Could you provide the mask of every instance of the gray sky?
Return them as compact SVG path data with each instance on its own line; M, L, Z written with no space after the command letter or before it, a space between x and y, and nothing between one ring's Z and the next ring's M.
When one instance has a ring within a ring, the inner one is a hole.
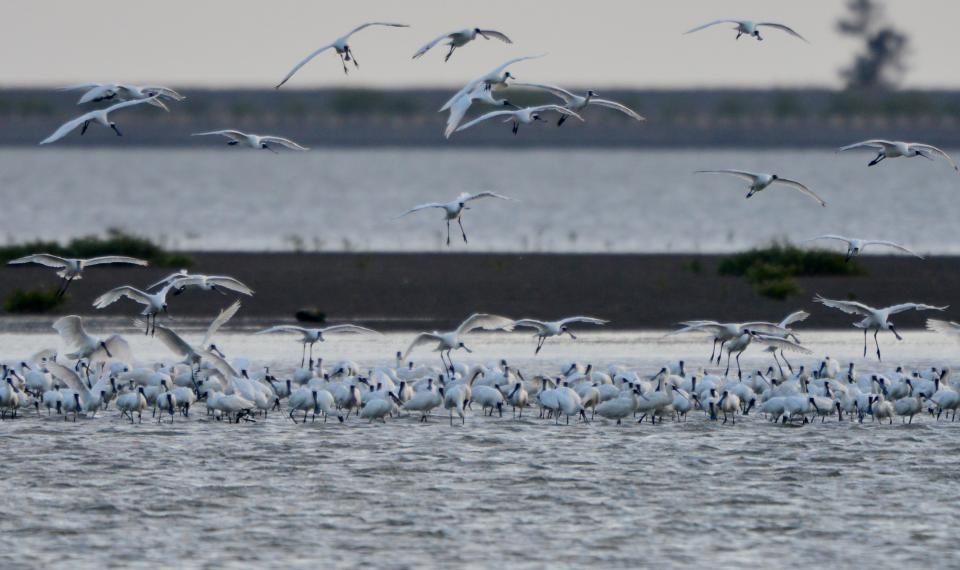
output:
M397 21L413 25L410 29L372 28L355 35L351 43L363 68L346 78L334 53L323 53L289 82L289 87L458 85L514 56L548 52L548 57L512 68L521 81L549 81L563 84L644 87L709 86L839 86L837 69L850 61L859 45L836 34L834 26L846 3L840 0L593 0L587 1L463 0L154 0L23 0L4 4L0 49L7 57L0 69L0 86L55 85L92 81L158 82L172 86L269 87L276 83L303 56L360 23L373 20ZM960 76L954 64L959 36L954 28L960 16L958 0L888 0L887 15L909 34L912 43L911 68L903 87L960 87ZM443 32L473 26L496 28L513 37L514 45L484 40L459 50L447 65L442 62L443 51L436 48L418 61L409 58L419 46ZM812 46L771 29L762 43L746 38L734 42L733 31L719 27L683 37L682 31L720 17L778 21L791 26L811 40Z

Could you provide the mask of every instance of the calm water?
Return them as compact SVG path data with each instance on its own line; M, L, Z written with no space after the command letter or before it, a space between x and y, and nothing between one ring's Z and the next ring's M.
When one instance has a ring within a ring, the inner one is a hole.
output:
M4 231L7 241L43 237L70 237L114 226L159 238L175 248L215 250L314 249L331 250L444 250L442 216L436 211L421 212L400 220L392 218L416 204L453 199L460 191L494 190L521 200L515 204L489 200L477 202L464 220L471 244L454 243L453 250L672 252L714 252L736 250L784 237L797 241L827 232L898 241L925 253L960 253L960 244L949 231L930 231L931 225L960 217L960 180L945 162L898 158L867 169L870 153L818 151L616 150L314 150L308 153L279 155L234 149L5 149L0 152L0 194L5 202ZM790 189L772 188L748 201L740 180L723 175L692 174L695 169L737 168L772 172L804 182L829 202L826 209Z
M682 424L616 426L603 421L565 426L532 418L521 421L470 413L465 426L450 427L441 415L425 426L405 417L374 425L359 422L295 425L278 413L255 424L230 425L208 421L202 412L173 424L129 425L112 410L76 424L27 416L0 424L6 460L0 486L6 504L0 522L3 567L44 565L69 560L77 567L154 567L180 560L189 566L236 567L259 563L287 567L333 566L355 568L490 567L504 564L519 568L701 567L705 559L717 567L827 565L834 567L948 567L960 564L960 552L955 548L956 458L960 450L960 425L920 418L910 427L826 423L795 427L773 426L752 415L733 426L713 425L698 413ZM532 358L534 341L525 335L475 335L475 360L505 357L528 372L555 372L561 361L575 358L602 366L614 361L652 372L669 359L685 358L690 366L705 362L710 346L697 336L663 341L661 332L613 333L582 331L579 341L549 342L539 358ZM233 331L217 339L228 355L243 355L282 372L299 360L300 347L290 337L256 337ZM883 338L889 363L956 365L956 344L930 333L906 330L904 343ZM413 335L396 333L377 339L347 339L325 342L320 352L330 360L349 356L365 366L386 363ZM804 342L819 355L828 353L844 362L859 355L861 338L857 333L807 332ZM57 341L52 335L17 332L17 325L4 321L0 339L4 358L16 358ZM130 335L132 347L143 361L169 357L158 342ZM768 366L764 353L753 348L743 359L745 367Z

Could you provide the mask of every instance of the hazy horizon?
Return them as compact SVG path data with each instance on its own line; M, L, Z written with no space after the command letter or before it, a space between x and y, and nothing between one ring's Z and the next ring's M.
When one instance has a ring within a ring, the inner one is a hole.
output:
M271 88L299 59L360 23L376 20L411 23L411 29L371 28L356 35L351 42L362 67L345 77L334 53L324 53L302 69L285 88L354 87L455 87L514 56L548 53L543 59L517 64L513 70L520 81L635 88L789 87L834 88L842 86L838 73L862 47L856 40L839 36L834 25L845 9L845 1L815 6L757 0L732 1L719 9L712 0L690 0L653 6L600 0L587 9L576 3L555 3L550 11L538 5L491 0L481 5L462 3L470 17L450 15L452 2L428 0L402 5L384 0L363 0L334 7L284 0L267 4L248 0L209 0L203 3L169 0L145 17L140 3L118 4L97 0L81 3L58 0L43 0L6 6L7 21L16 23L0 39L4 52L20 54L0 68L0 87L50 87L89 81L126 81L215 88ZM919 11L913 1L885 1L887 19L910 36L909 70L900 86L905 89L960 88L959 76L942 77L954 58L944 46L954 34L952 27L960 13L960 3L928 2ZM513 38L513 45L481 40L458 51L445 65L440 45L417 61L409 58L415 50L438 34L470 25L499 29ZM723 26L684 36L684 30L712 20L725 17L778 21L791 26L810 40L810 45L775 30L768 30L762 43L748 37L735 41L733 31Z

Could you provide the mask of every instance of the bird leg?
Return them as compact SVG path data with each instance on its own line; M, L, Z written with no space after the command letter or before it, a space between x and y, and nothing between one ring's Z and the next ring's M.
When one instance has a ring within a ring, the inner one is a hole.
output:
M726 342L726 340L722 340L720 344L719 351L717 357L717 365L719 365L722 357L722 351L724 346ZM729 353L728 355L728 364L729 362Z
M345 62L346 61L343 53L338 53L339 57L340 57L343 68L345 74L349 74L349 70ZM349 52L344 52L347 53ZM349 57L348 55L347 58Z
M784 373L776 352L775 350L773 354L773 355L781 376L782 378L784 375Z
M356 59L355 55L349 47L346 47L347 57L348 61L352 60L356 68L359 68L359 64L357 59Z
M146 320L146 325L145 336L147 336L149 335L150 323L150 317L148 314L148 318Z
M444 61L446 62L449 60L453 53L456 48L452 43L450 46L449 52L446 55Z
M717 342L717 338L713 338L713 346L709 362L713 362L715 355Z
M868 333L867 329L864 329L864 346L863 357L865 358L867 350L867 333Z
M792 374L793 370L791 363L786 359L786 358L785 354L783 350L781 350L781 356L788 367L788 368Z
M312 364L314 360L312 354L314 343L310 343L309 357L311 365L311 371L312 369Z
M726 368L724 375L725 376L727 376L729 372L730 366L731 351L728 351L728 356ZM718 365L719 363L719 358L718 360Z
M462 224L462 220L463 219L459 218L457 220L460 227L464 243L468 243L467 236L465 235L465 231Z
M567 115L563 114L561 114L561 116L558 121L557 123L557 127L559 127L563 125L567 118Z
M450 246L450 222L451 221L447 220L447 234L446 245Z
M517 121L513 121L512 133L515 135L518 133L519 126L519 122Z
M868 165L869 166L873 166L877 164L886 158L885 154L881 152L881 153L878 154L876 158L871 161Z
M735 39L738 40L739 40L742 35L742 32L738 32L738 33Z
M742 373L739 360L740 356L744 351L746 349L739 351L737 355L736 360L738 367L738 379L742 380Z
M111 129L115 132L117 136L122 136L122 134L118 128L115 124L111 123L110 125Z
M538 342L537 347L535 351L535 355L539 353L545 341L545 337L541 336L539 337L538 338Z
M81 136L83 136L89 125L90 121L88 120L89 121L85 121L82 125L81 132Z
M302 354L301 363L300 367L302 368L303 367L306 360L306 355L307 345L305 342L302 346Z
M877 351L878 361L881 361L881 354L878 341L878 337L879 329L877 329L874 334L874 337Z
M238 141L229 141L228 143L227 141L228 146L234 146L238 144Z

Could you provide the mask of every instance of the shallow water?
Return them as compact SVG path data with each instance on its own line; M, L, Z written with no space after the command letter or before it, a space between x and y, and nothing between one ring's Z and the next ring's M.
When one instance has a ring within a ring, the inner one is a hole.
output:
M960 448L960 424L918 418L912 426L836 423L783 427L751 415L732 425L713 424L697 413L684 423L614 425L605 421L556 425L529 413L522 420L469 414L465 425L450 426L441 414L425 426L410 417L388 419L386 425L359 422L295 425L278 413L256 423L233 425L209 421L200 408L188 420L130 425L113 410L74 423L27 414L15 421L0 422L0 439L7 459L0 485L6 504L0 522L3 567L36 566L68 560L76 567L154 567L183 561L185 566L236 567L259 563L289 567L490 567L506 562L512 567L701 567L706 560L716 567L823 565L834 567L947 567L960 564L952 518L956 502L956 458ZM615 361L653 372L668 359L685 358L689 367L704 363L710 346L697 336L663 340L661 332L614 333L585 330L577 342L553 339L534 360L534 341L523 335L473 335L471 362L505 357L529 373L555 373L562 361L575 358L602 366ZM228 355L243 355L282 374L296 364L301 350L290 337L256 337L232 331L217 338ZM905 331L905 342L881 339L887 361L912 366L956 365L956 347L949 339L918 331ZM328 361L349 356L365 367L386 363L413 335L392 333L383 337L328 340L319 350ZM843 362L860 355L862 338L855 332L805 332L804 341L818 356L828 352ZM42 346L57 346L53 336L10 331L9 324L0 335L4 358L18 358ZM129 334L136 355L145 361L168 357L158 342ZM764 352L753 348L743 356L745 368L768 366ZM865 369L883 369L875 361L855 359ZM817 365L813 357L794 359L794 364ZM414 356L430 362L437 356L423 351Z
M444 250L445 222L437 211L420 212L396 221L395 217L417 203L452 200L460 191L492 190L516 198L520 202L480 201L463 217L470 244L454 241L453 251L650 252L726 252L759 245L784 236L797 241L828 233L897 241L922 253L960 253L952 231L930 231L930 224L960 218L960 202L955 199L960 180L945 161L897 158L867 169L870 153L784 150L609 150L365 149L343 150L317 149L307 153L276 155L238 149L7 148L0 152L0 195L5 203L4 231L8 241L74 237L116 226L162 240L176 249L239 250L417 251ZM804 182L828 202L826 210L796 191L774 187L746 201L747 186L733 176L692 173L697 169L734 168L772 172Z

